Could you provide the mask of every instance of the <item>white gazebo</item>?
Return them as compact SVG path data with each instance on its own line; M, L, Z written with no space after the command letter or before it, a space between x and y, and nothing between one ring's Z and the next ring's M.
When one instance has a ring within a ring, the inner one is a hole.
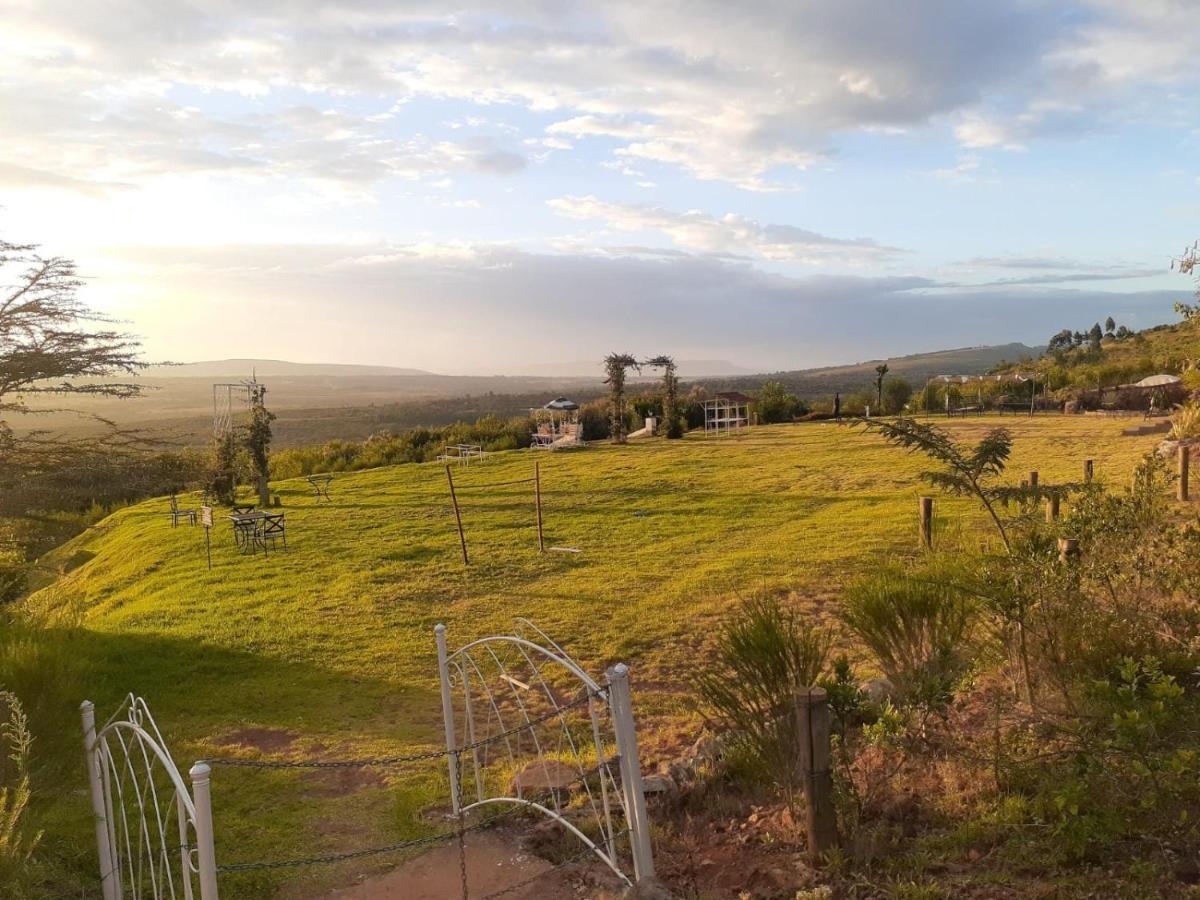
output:
M714 398L703 401L705 436L738 433L749 425L749 410L752 398L740 392L718 392Z

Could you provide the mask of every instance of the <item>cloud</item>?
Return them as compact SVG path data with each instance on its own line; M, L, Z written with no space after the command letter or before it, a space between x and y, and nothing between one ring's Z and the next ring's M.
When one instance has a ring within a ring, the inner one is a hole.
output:
M880 260L903 251L865 238L848 239L831 237L789 225L763 224L736 214L714 217L700 211L674 212L659 207L605 202L593 196L566 196L548 200L548 205L558 213L574 219L603 221L606 227L625 232L657 231L669 237L677 247L709 254L732 257L755 257L767 260L812 263L844 262L861 263Z
M755 191L793 188L797 172L836 155L839 136L848 132L900 133L949 122L963 146L979 149L1027 147L1038 139L1083 135L1127 117L1145 120L1187 115L1168 93L1190 97L1200 77L1200 31L1177 26L1182 7L1169 1L1078 0L1070 4L993 0L926 0L919 13L892 0L856 0L803 4L777 0L739 6L734 16L725 0L616 0L606 4L479 2L466 11L429 0L384 5L370 0L335 0L230 4L216 0L153 3L18 1L0 57L0 146L7 161L86 181L96 168L135 178L176 171L232 168L267 179L282 159L299 175L368 182L391 171L390 164L371 165L372 148L402 163L407 135L388 130L390 111L418 98L500 109L513 105L550 117L546 145L566 151L564 138L604 144L617 159L676 167L697 179L722 181ZM318 97L336 107L345 128L244 121L254 111L275 110L297 96ZM499 147L466 162L477 171L512 174L523 168L518 155ZM279 130L300 129L298 146L281 146ZM485 121L469 114L454 123Z
M1125 292L1040 287L969 289L915 276L780 276L716 257L650 252L640 255L538 254L498 244L460 244L235 246L214 248L112 247L108 253L140 273L136 291L150 303L170 301L173 317L162 333L144 327L149 347L172 358L254 355L256 336L265 328L271 332L273 354L311 359L313 329L319 329L323 358L399 364L446 371L461 370L463 358L498 371L519 371L548 346L572 346L574 355L598 358L617 345L634 351L730 359L762 371L811 366L979 343L1040 340L1071 321L1089 321L1110 314L1136 328L1168 318L1177 292ZM236 316L242 327L230 333L227 316Z

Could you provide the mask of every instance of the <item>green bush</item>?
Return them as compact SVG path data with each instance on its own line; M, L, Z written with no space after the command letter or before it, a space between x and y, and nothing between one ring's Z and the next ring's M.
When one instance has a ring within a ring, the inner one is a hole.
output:
M840 616L851 632L868 647L901 696L923 701L934 701L947 696L966 668L965 642L975 610L974 603L951 581L948 573L930 567L913 575L892 566L856 582L847 589Z
M791 801L798 786L795 703L796 691L816 684L824 668L829 649L829 637L811 625L802 622L775 597L753 597L744 601L735 617L725 624L718 638L716 665L700 675L699 690L707 707L706 714L719 729L727 732L759 773L783 787Z

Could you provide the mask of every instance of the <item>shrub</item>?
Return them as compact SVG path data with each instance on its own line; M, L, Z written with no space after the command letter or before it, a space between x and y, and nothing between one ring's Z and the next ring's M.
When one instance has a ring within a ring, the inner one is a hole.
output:
M7 885L18 897L29 876L28 867L31 856L41 838L41 833L32 831L28 825L26 812L30 797L29 763L32 740L26 715L18 698L8 691L0 691L0 707L7 716L0 724L0 884Z
M767 382L762 385L754 407L758 413L760 422L767 424L790 421L801 409L800 401L793 395L787 392L783 385L778 382Z
M1177 411L1172 418L1172 426L1169 437L1175 440L1180 440L1196 438L1200 438L1200 404L1194 403L1188 403Z
M753 597L743 602L736 616L724 626L718 640L716 666L700 675L699 688L711 718L718 727L729 732L733 740L759 772L783 787L791 803L798 785L795 706L794 699L797 690L815 684L824 667L829 648L828 636L811 625L802 624L793 612L786 610L776 597Z
M900 694L921 702L946 699L965 669L962 647L974 614L974 604L950 579L946 572L929 569L917 574L908 574L896 568L886 568L851 585L846 594L841 614L842 620L876 657L884 673Z

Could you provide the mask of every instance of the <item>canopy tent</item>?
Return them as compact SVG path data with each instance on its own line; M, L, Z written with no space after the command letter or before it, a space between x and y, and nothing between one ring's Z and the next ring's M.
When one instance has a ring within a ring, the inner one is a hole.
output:
M1135 384L1136 387L1158 387L1182 383L1182 379L1177 376L1169 374L1157 374L1142 379Z

